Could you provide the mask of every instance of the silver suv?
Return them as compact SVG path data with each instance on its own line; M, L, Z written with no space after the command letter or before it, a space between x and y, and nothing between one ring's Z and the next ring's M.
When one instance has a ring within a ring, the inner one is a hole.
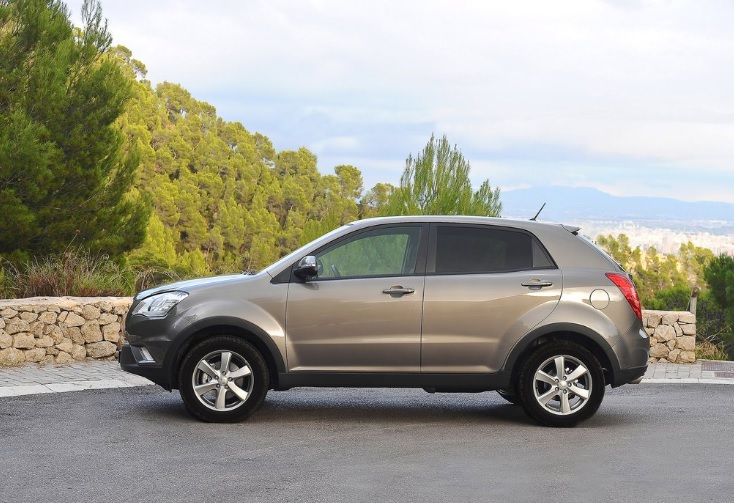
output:
M202 420L216 422L240 421L259 409L270 389L282 390L297 387L411 387L433 392L473 392L495 390L543 425L570 426L593 415L600 405L607 385L614 387L639 381L647 368L649 340L641 322L641 307L634 284L618 264L569 226L477 217L416 217L373 218L346 225L303 247L256 274L224 276L174 283L138 293L126 318L127 345L120 351L121 368L149 379L168 390L178 389L188 411Z

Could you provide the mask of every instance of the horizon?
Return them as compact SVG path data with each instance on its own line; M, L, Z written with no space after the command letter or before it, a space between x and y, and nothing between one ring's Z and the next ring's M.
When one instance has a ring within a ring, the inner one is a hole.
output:
M682 201L734 202L734 142L734 97L730 93L734 72L729 64L734 42L728 35L734 19L734 4L715 1L707 4L642 1L571 0L562 7L542 1L450 3L442 0L394 2L376 0L365 6L326 0L240 2L228 0L207 4L195 1L100 1L114 44L126 46L147 68L152 85L165 81L178 83L196 99L213 105L223 120L241 122L248 130L268 136L278 152L306 147L318 156L320 173L328 174L340 163L359 167L367 190L379 182L398 184L408 156L420 153L432 135L446 135L472 165L471 180L476 187L485 179L503 191L534 185L584 186L614 195L667 197ZM65 1L74 23L79 25L82 0Z

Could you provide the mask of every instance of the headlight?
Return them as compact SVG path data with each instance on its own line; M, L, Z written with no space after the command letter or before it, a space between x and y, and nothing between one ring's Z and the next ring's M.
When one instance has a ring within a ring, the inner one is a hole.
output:
M189 295L185 292L175 291L173 292L166 292L148 297L139 302L133 311L132 315L140 315L148 317L165 317L171 309Z

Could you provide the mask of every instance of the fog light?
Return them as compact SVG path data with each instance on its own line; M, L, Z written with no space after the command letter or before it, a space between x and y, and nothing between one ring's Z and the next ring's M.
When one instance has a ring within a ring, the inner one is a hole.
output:
M136 360L138 364L146 364L155 363L155 359L152 356L148 349L144 347L135 346L131 346L131 349Z

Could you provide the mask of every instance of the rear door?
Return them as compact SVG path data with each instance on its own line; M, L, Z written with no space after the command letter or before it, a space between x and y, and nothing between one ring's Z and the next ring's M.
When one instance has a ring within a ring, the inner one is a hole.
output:
M421 372L494 372L500 369L513 344L550 314L558 303L562 290L562 275L538 240L530 233L520 229L487 225L441 224L431 224L425 291L421 356Z

